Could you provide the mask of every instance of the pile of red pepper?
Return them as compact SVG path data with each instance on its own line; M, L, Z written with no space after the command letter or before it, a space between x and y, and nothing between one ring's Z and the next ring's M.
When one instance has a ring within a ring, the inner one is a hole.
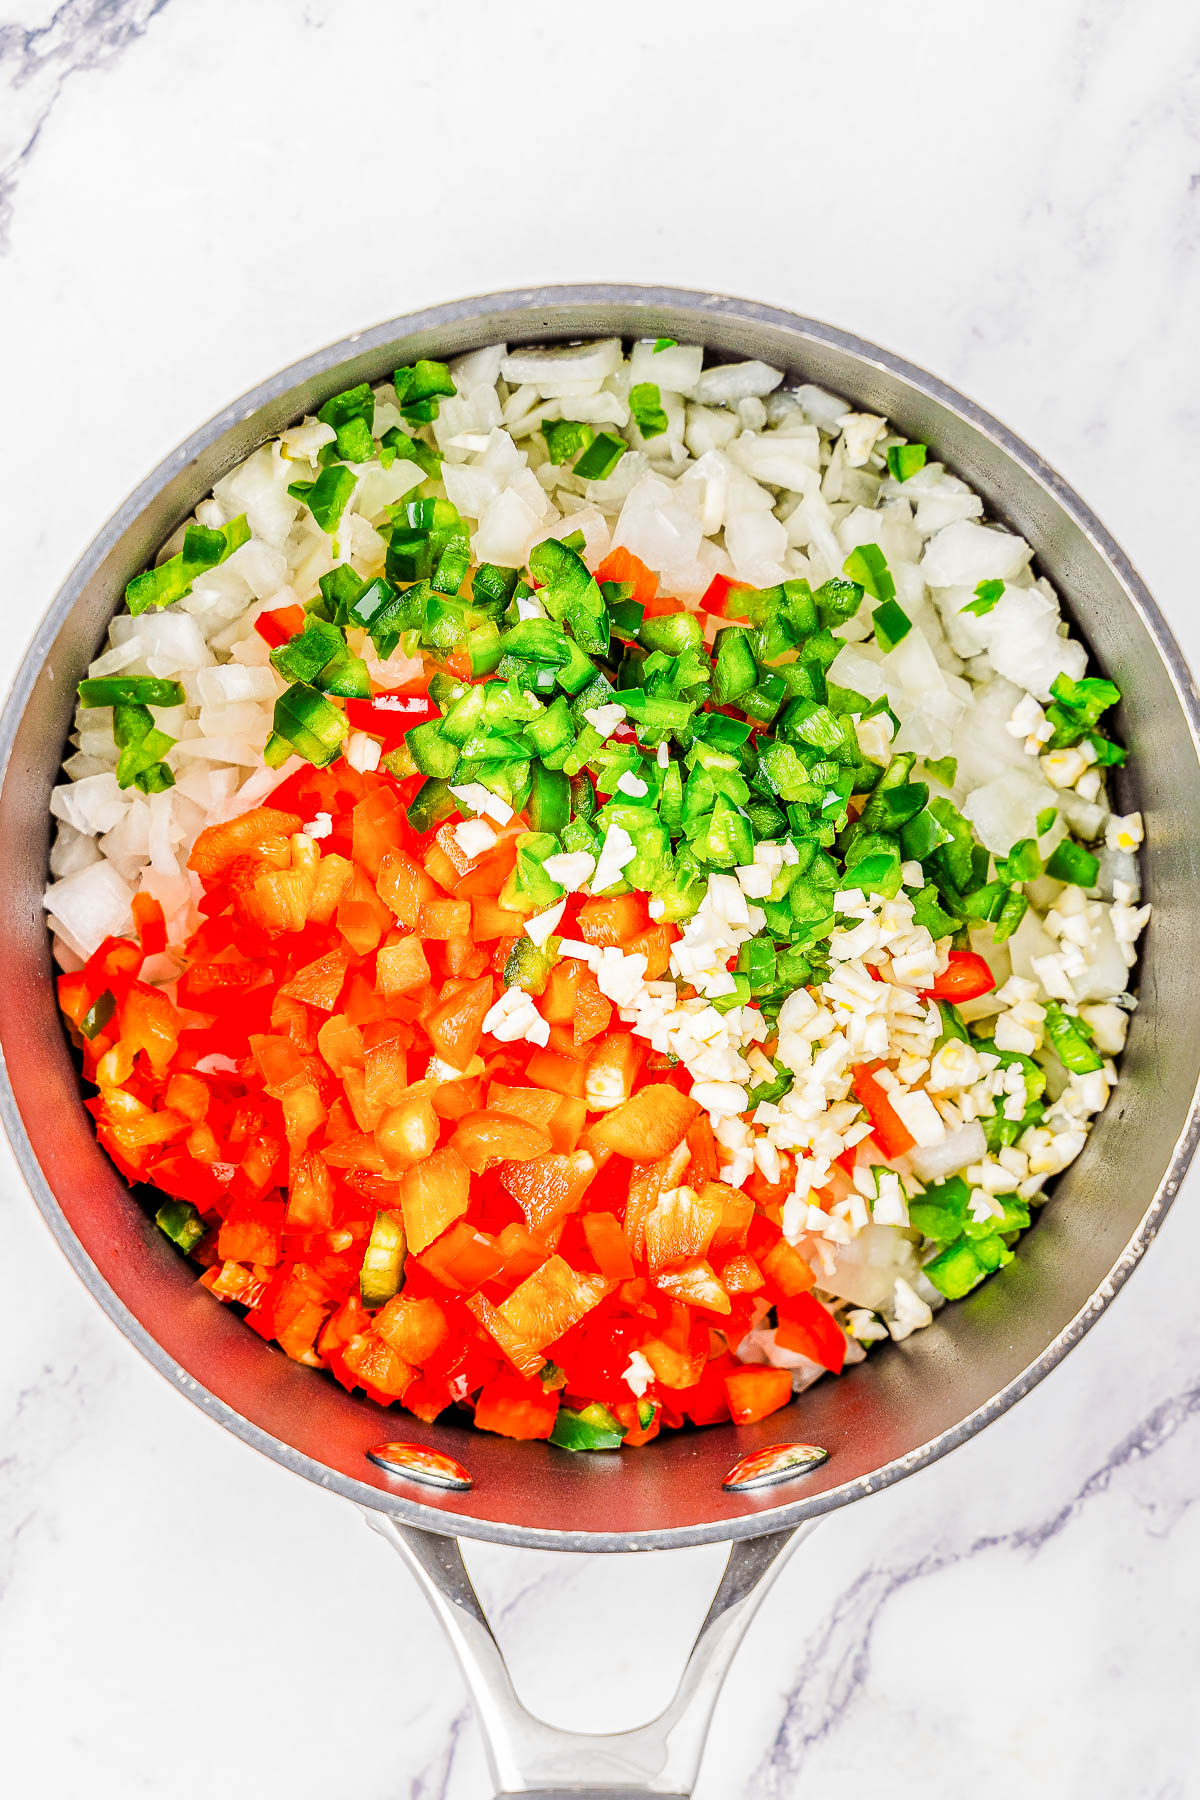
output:
M779 1230L793 1171L737 1190L723 1183L709 1121L687 1092L688 1077L622 1027L585 964L563 961L535 1003L550 1027L547 1046L498 1042L482 1031L523 921L498 903L523 821L519 815L480 858L465 858L449 825L421 840L408 827L405 784L339 764L303 770L276 789L271 805L204 831L190 857L205 893L174 996L140 978L144 960L166 948L162 911L146 894L134 902L139 941L108 938L81 971L59 978L60 1002L81 1046L99 1138L125 1176L175 1198L164 1225L203 1269L202 1282L290 1356L430 1422L451 1404L471 1404L478 1425L513 1437L550 1437L558 1420L599 1404L633 1445L670 1426L759 1419L791 1398L787 1371L739 1364L732 1351L774 1307L782 1343L837 1371L846 1350L842 1331L812 1296L813 1272ZM645 952L651 978L664 973L675 928L651 925L641 894L571 900L561 929L592 943ZM401 1246L389 1297L367 1305L364 1262L381 1229ZM623 1377L636 1350L653 1374L639 1400ZM302 821L325 812L333 827L321 842L302 834Z

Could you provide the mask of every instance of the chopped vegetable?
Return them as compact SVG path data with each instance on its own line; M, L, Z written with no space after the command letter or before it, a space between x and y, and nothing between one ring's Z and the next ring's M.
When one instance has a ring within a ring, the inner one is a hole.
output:
M844 562L843 571L853 581L879 602L895 601L895 585L882 552L877 544L864 544L853 550Z
M890 651L906 637L912 626L912 620L894 600L887 600L877 607L871 618L877 641L885 652Z
M916 443L889 446L887 453L887 463L888 469L893 478L900 482L906 481L925 466L927 454L927 446Z
M574 465L574 475L586 481L602 481L610 476L628 447L625 440L608 432L602 432L597 434Z
M655 383L637 383L630 389L629 404L634 420L643 438L647 441L665 433L668 428L668 417L662 406L660 390Z
M335 464L323 469L315 481L291 483L288 488L288 493L305 504L322 531L331 535L336 530L356 484L356 476L344 465Z
M187 525L182 551L155 567L134 577L126 587L125 600L131 614L138 615L152 607L163 607L185 596L197 576L218 565L250 539L250 529L245 515L241 515L217 530L194 524Z

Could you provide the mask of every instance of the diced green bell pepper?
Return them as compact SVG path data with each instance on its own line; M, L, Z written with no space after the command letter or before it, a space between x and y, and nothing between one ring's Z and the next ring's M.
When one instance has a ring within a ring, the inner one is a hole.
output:
M968 1212L970 1190L965 1180L957 1175L926 1188L920 1197L909 1202L909 1216L912 1226L932 1241L943 1244L952 1244L961 1236Z
M948 1300L962 1299L987 1276L989 1270L978 1254L978 1247L960 1238L924 1265L923 1274Z
M144 676L113 677L84 679L78 685L79 698L84 708L131 706L169 708L184 704L185 694L182 685L177 681Z
M459 759L460 747L442 730L442 721L430 719L404 733L404 741L418 769L424 774L447 779L453 775Z
M459 809L459 802L450 790L449 784L444 778L432 777L424 781L407 807L407 818L412 829L419 835L426 835Z
M198 576L223 561L250 539L250 529L245 514L239 516L217 530L194 524L187 525L182 550L156 567L142 572L131 580L125 589L125 599L130 613L136 616L151 607L163 607L185 596Z
M1046 1033L1064 1066L1073 1073L1087 1073L1102 1069L1104 1060L1096 1050L1087 1026L1078 1015L1066 1012L1058 1002L1052 1000L1047 1007L1046 1020Z
M560 834L570 819L570 788L567 776L560 771L548 769L542 763L534 763L532 770L532 782L529 806L529 819L534 832Z
M337 627L318 617L310 616L302 632L270 651L270 663L286 680L311 683L329 663L347 654L345 638Z
M1045 865L1046 874L1056 880L1089 889L1095 886L1099 870L1099 861L1096 857L1069 838L1065 838L1057 845Z
M543 946L535 945L527 936L514 937L505 963L503 977L506 987L519 987L533 996L539 996L544 992L551 973L559 957L559 939L552 935Z
M344 655L330 662L315 678L314 684L322 691L340 697L369 698L371 694L371 683L366 663L362 658Z
M360 1290L363 1303L368 1309L382 1306L398 1292L401 1284L407 1251L406 1237L401 1221L394 1212L377 1211L371 1234L360 1271Z
M575 728L566 699L560 694L525 727L525 735L531 747L539 757L548 758L561 751L566 753L575 740Z
M572 1452L619 1450L627 1430L606 1407L599 1403L593 1403L579 1411L560 1405L549 1441L558 1447Z
M105 990L97 998L85 1015L80 1025L81 1034L91 1042L105 1027L113 1017L115 1010L115 998L111 991Z
M335 532L356 485L357 479L350 469L342 464L335 464L323 469L314 482L289 483L288 494L306 504L319 528L329 536Z
M155 1224L186 1254L190 1254L205 1236L207 1228L195 1206L186 1200L171 1199L164 1202L155 1213Z
M560 847L558 839L546 832L521 833L516 840L516 860L500 894L499 902L501 906L518 913L531 914L543 911L564 895L565 889L550 877L543 866L546 857L556 853Z

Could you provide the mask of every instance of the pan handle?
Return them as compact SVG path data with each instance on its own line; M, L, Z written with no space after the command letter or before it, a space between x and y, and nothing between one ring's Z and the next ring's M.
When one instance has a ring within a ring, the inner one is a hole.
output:
M794 1532L783 1531L733 1542L720 1584L691 1651L673 1699L655 1720L611 1735L561 1730L530 1713L519 1700L506 1664L464 1564L457 1540L405 1524L390 1515L370 1512L366 1521L399 1551L420 1584L448 1636L466 1678L483 1735L497 1800L688 1800L695 1782L716 1699L744 1632L790 1551L815 1527L815 1520Z

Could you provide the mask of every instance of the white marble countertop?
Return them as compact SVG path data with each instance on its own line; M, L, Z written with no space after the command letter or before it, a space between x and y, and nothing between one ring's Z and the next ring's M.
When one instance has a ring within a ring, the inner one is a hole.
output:
M556 4L350 0L13 0L21 23L0 25L0 324L6 397L0 519L6 561L2 677L85 542L134 483L194 425L271 370L354 328L453 295L554 280L623 279L732 290L837 321L932 368L1006 419L1077 485L1139 565L1194 660L1200 661L1195 597L1196 327L1200 297L1200 38L1188 0L1012 0L999 11L943 0L907 7L762 0L740 11L617 0L598 13ZM487 1780L459 1674L409 1579L350 1509L258 1457L183 1403L109 1326L53 1246L6 1153L0 1180L7 1302L0 1313L0 1790L18 1800L203 1800L229 1792L286 1800L476 1800ZM698 1800L877 1790L907 1800L939 1788L990 1800L1076 1795L1165 1800L1200 1794L1194 1747L1200 1319L1183 1292L1200 1253L1200 1177L1193 1177L1138 1278L1062 1368L1011 1415L929 1472L830 1520L797 1554L755 1624L721 1702ZM612 1727L661 1704L715 1581L720 1551L589 1560L480 1549L471 1556L529 1700L566 1722Z

